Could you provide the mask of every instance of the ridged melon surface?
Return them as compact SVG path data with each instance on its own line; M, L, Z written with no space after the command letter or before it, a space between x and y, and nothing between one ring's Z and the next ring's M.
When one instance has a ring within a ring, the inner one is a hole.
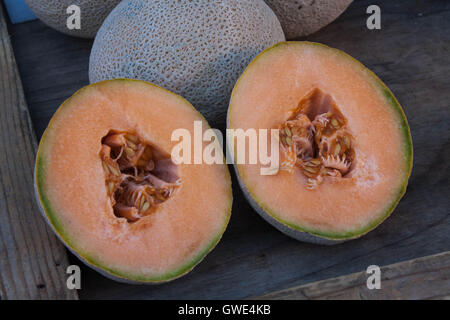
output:
M234 83L251 60L262 50L285 39L279 20L269 7L261 0L246 1L236 0L157 1L125 0L113 10L97 34L90 58L89 76L92 83L107 79L122 77L151 81L185 97L203 113L213 126L224 123L227 105Z
M278 17L281 23L287 39L293 39L311 34L321 29L333 21L343 13L353 0L265 0Z
M378 226L391 214L404 194L412 168L413 147L408 124L402 108L392 93L378 77L356 60L341 51L317 43L305 42L288 42L278 44L262 53L251 63L238 81L233 91L228 113L228 129L280 129L280 170L273 175L260 175L261 164L235 164L240 185L251 204L261 216L281 231L298 240L322 244L333 244L360 237ZM290 157L290 147L294 148L294 158Z
M84 38L94 38L98 30L107 16L111 11L121 0L24 0L30 8L39 19L52 28L66 34ZM71 30L67 28L67 19L71 15L67 13L67 8L72 5L76 5L80 7L81 13L81 29L77 29Z

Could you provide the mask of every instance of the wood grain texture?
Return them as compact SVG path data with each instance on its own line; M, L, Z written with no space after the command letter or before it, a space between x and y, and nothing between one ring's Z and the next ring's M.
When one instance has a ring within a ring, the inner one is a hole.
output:
M65 272L68 262L65 250L49 230L41 217L34 198L33 179L34 158L37 146L20 79L9 38L2 7L0 2L0 130L1 134L0 141L0 299L74 299L78 297L76 291L69 291L66 286L66 276Z
M450 250L449 186L450 168L450 34L450 2L445 0L423 1L400 0L396 1L358 0L336 21L319 32L307 38L341 49L360 60L379 75L392 90L404 108L412 131L415 153L413 174L406 194L391 217L377 229L363 238L330 248L301 243L286 237L266 223L250 208L234 181L234 205L230 225L218 247L189 275L174 282L155 287L133 286L115 283L87 268L83 268L82 289L79 293L81 299L107 298L120 299L159 299L184 298L188 299L241 298L255 296L281 289L361 271L373 264L382 266ZM91 42L62 35L36 21L12 26L9 29L36 132L40 136L57 107L79 88L88 83L88 65ZM382 29L370 31L366 27L366 8L372 4L378 4L382 11ZM72 257L74 263L82 264Z
M296 287L291 288L253 298L253 299L272 300L304 300L309 299L313 300L318 299L323 300L330 299L334 300L339 299L363 300L384 299L396 300L403 299L446 299L450 298L450 252L447 252L439 254L398 263L381 268L381 289L377 290L369 290L367 287L367 281L368 275L365 271Z

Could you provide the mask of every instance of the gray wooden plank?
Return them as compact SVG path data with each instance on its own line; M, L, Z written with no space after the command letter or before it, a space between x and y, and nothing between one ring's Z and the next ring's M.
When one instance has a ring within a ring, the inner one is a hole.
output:
M42 219L34 199L33 175L34 159L37 147L35 134L33 130L16 64L8 34L2 7L0 2L0 130L1 134L0 141L0 299L77 299L77 291L69 291L66 286L66 277L65 270L68 264L67 256L65 250L49 230Z
M346 13L335 22L306 40L321 42L342 49L360 60L379 75L393 91L403 105L411 127L415 150L414 167L407 193L392 216L377 229L361 239L330 248L300 243L281 234L259 218L244 199L234 178L234 206L230 225L218 247L189 275L172 283L154 287L132 286L116 283L105 278L88 268L83 268L82 289L79 293L81 299L106 298L184 298L188 299L209 298L244 298L311 282L360 271L373 263L382 266L450 250L449 188L450 162L449 106L450 102L450 3L444 0L426 1L382 1L360 0L354 2ZM40 136L53 113L62 101L88 82L87 72L91 42L62 35L36 22L10 26L11 36L36 132ZM366 30L366 7L371 4L379 4L382 11L382 30ZM74 263L80 263L72 257Z
M367 284L368 275L366 271L361 272L299 286L275 292L252 298L252 299L273 300L325 300L330 299L334 300L339 299L363 300L386 299L392 300L407 299L444 299L450 297L450 252L445 252L440 254L419 258L387 266L381 268L381 288L369 290Z

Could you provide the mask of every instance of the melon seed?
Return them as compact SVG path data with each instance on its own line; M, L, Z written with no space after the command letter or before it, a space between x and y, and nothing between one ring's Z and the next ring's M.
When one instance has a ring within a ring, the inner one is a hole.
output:
M139 142L138 138L136 136L129 134L125 134L125 138L129 141L130 141L136 144Z
M165 199L162 195L161 193L157 193L156 196L158 200L164 201Z
M344 143L347 148L351 147L350 146L350 140L348 136L344 136Z
M125 150L126 154L129 156L133 156L135 153L135 151L129 147L128 146Z
M334 156L340 155L339 154L341 150L341 147L339 143L338 143L335 145Z
M115 183L111 181L111 182L108 183L108 193L111 194L113 193L115 185Z
M292 135L292 134L291 130L287 127L286 126L285 131L286 135L289 137L293 136Z
M117 134L113 135L111 135L106 138L104 142L107 145L111 147L120 147L124 144L124 140L122 136L123 135Z
M303 172L307 177L311 178L315 177L315 173L311 173L307 171L303 171Z
M145 202L142 207L141 210L143 212L147 211L149 209L150 205L150 204L149 202Z
M312 173L316 173L317 172L317 168L313 167L311 167L305 166L304 169L305 170L308 172Z
M108 167L112 174L116 176L120 176L120 172L113 166L108 164Z
M292 144L292 139L290 137L286 137L286 139L285 139L288 146L291 146Z
M301 127L300 132L303 137L306 133L306 129L303 127Z
M146 199L145 200L145 196L141 196L139 203L139 207L142 208L144 204Z
M106 162L103 161L102 164L103 167L105 172L108 174L110 173L110 171Z

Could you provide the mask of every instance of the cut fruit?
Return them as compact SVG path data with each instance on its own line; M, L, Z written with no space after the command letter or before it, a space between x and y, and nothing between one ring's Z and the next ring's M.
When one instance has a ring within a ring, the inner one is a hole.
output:
M36 161L35 184L38 200L44 216L54 231L67 247L86 263L108 277L118 281L136 283L158 283L172 280L186 274L205 257L219 241L229 221L232 201L231 182L226 165L188 164L174 164L169 154L176 143L171 141L173 131L182 128L193 134L195 121L202 121L204 130L210 128L203 117L183 98L159 87L143 81L121 79L97 83L80 90L61 106L52 119L41 140Z
M234 88L228 112L228 129L279 129L280 167L274 176L260 175L261 164L239 164L235 166L240 184L248 200L259 214L281 231L299 240L324 244L332 244L360 237L375 228L389 216L405 192L412 167L412 142L408 124L401 107L391 92L373 73L347 54L320 44L308 42L287 42L278 44L259 55L248 67Z

